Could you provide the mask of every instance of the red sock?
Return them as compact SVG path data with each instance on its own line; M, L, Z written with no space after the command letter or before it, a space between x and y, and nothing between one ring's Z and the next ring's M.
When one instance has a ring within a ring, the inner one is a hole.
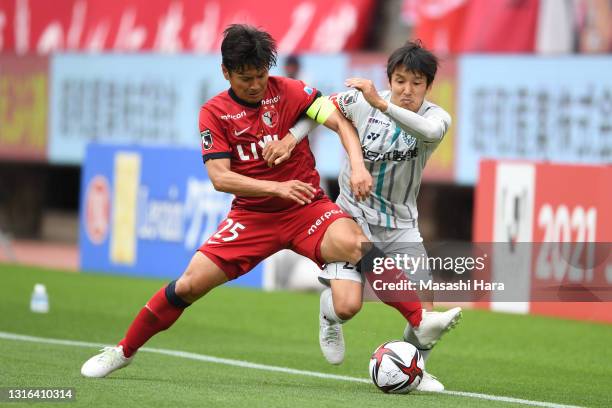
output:
M422 317L422 305L415 291L405 290L396 291L394 290L378 290L374 289L374 280L380 280L385 283L393 283L397 284L406 279L401 271L393 270L387 270L382 274L366 273L365 275L370 285L371 290L379 300L399 311L406 320L410 323L412 327L419 327Z
M378 299L399 311L406 320L410 323L412 327L418 327L422 319L422 305L416 291L407 289L399 290L381 289L377 290L374 285L374 281L379 280L387 284L393 284L397 285L407 281L404 272L394 267L383 267L383 271L378 273L374 273L373 263L375 258L384 258L385 254L375 246L374 246L363 256L361 263L361 269L368 281L371 289Z
M125 337L117 344L123 346L124 355L129 358L146 342L152 337L159 332L167 329L179 318L184 309L173 305L168 301L165 293L166 287L162 287L140 311L130 326Z
M422 319L422 310L420 301L418 302L383 302L386 304L398 310L411 325L413 327L418 327Z

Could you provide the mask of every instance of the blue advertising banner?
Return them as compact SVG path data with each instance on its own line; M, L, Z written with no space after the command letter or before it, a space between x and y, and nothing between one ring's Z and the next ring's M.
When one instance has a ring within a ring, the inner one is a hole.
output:
M460 59L459 70L459 127L455 165L457 181L462 184L473 184L477 177L479 160L483 158L532 160L565 163L612 164L612 58L608 56L576 57L486 56L467 56Z
M233 196L216 191L208 178L202 163L200 150L194 149L124 146L116 145L90 144L87 149L81 184L79 240L81 270L154 277L178 278L199 246L215 232L229 210ZM234 282L239 285L262 287L264 266L260 264L252 271Z

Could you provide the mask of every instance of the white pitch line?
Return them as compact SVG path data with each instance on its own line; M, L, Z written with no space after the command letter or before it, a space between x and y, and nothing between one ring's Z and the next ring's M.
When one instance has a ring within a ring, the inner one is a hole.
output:
M142 347L139 351L155 353L188 359L208 362L240 367L277 372L328 379L364 383L371 383L369 379L323 373L262 364L253 363L246 361L223 358L188 352L173 350ZM528 400L516 398L483 394L477 393L457 391L443 391L442 394L472 398L534 406L552 408L581 408L577 406L558 404L549 402ZM98 348L108 346L107 344L67 340L22 335L0 331L0 339L69 346Z

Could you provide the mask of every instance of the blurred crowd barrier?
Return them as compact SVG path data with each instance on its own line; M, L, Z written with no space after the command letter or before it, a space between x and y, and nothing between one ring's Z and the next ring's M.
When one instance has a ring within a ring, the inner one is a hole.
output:
M82 165L87 144L92 142L197 148L200 142L197 121L200 104L229 86L220 73L220 57L215 55L103 54L56 54L52 56L0 56L0 159L68 165ZM427 164L425 180L473 185L477 178L479 160L483 158L521 159L554 162L600 164L612 164L612 78L609 74L612 63L612 56L537 57L523 56L467 56L445 59L428 98L451 112L454 125ZM380 90L388 88L384 54L300 54L300 78L327 94L345 90L344 79L357 76L371 78ZM338 136L326 131L317 131L310 141L323 177L336 178L344 155ZM271 73L283 75L282 64Z
M222 38L222 33L227 25L238 22L263 27L277 40L280 52L289 53L306 51L329 53L359 49L363 43L373 14L375 0L322 0L292 1L260 0L255 3L250 0L134 0L115 1L97 0L65 0L54 2L43 0L3 0L0 4L0 52L14 52L19 55L35 53L44 55L59 51L118 52L156 52L171 53L184 52L207 53L218 51Z
M537 53L541 54L574 53L612 53L612 3L608 0L403 0L402 11L405 22L414 28L414 36L422 39L434 52L451 54L470 53Z
M184 52L209 53L218 51L223 29L229 24L239 22L263 27L276 38L282 53L308 52L331 53L361 49L370 40L394 35L387 27L408 26L414 38L421 38L428 47L439 53L457 54L475 52L495 53L506 52L537 53L608 53L612 51L612 3L608 0L284 0L260 0L255 3L249 0L126 0L119 2L100 0L65 0L57 2L42 0L4 0L0 5L0 50L25 55L29 53L47 54L59 51L127 52L148 51L169 53Z

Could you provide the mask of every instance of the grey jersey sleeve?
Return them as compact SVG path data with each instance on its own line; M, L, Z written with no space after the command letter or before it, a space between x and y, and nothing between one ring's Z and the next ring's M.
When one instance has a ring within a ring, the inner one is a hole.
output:
M388 102L388 109L384 113L396 122L403 130L408 132L416 138L431 143L439 143L450 127L451 121L450 115L441 108L434 105L430 106L422 116L418 114Z

